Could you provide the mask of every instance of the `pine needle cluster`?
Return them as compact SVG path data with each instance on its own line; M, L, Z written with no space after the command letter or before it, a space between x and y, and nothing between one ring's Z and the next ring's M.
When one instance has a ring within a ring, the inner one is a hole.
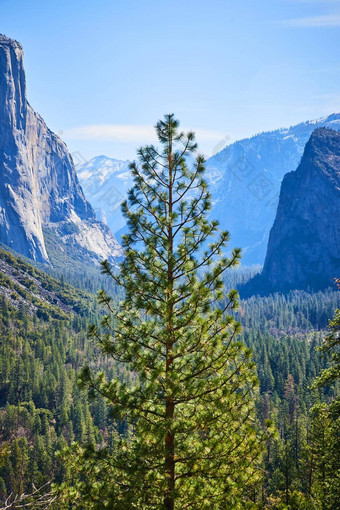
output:
M127 365L133 375L133 383L127 384L117 379L108 381L103 374L93 375L89 368L84 368L81 379L94 395L101 395L109 405L113 419L130 424L131 437L117 439L114 453L110 458L111 487L108 504L110 508L149 509L204 509L245 508L248 488L254 486L260 476L258 467L265 433L260 437L255 421L254 400L257 380L250 350L235 339L241 328L231 312L238 307L238 293L232 289L225 300L223 273L240 262L240 249L235 249L225 256L230 234L218 230L218 222L210 219L211 198L204 176L204 157L198 154L194 133L185 134L179 130L179 123L171 113L157 123L156 128L160 148L151 145L138 149L138 161L131 164L134 185L122 207L129 229L123 240L125 257L117 274L106 261L102 269L124 289L124 300L117 305L107 294L100 292L100 300L108 311L99 329L93 326L91 332L103 352L118 363Z

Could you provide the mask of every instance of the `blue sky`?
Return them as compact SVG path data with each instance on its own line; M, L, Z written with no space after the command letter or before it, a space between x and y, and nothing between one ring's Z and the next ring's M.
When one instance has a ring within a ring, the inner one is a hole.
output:
M184 127L196 130L200 148L208 156L223 144L261 131L290 125L340 111L340 0L334 0L157 0L60 0L53 2L42 0L0 0L0 32L20 41L24 48L29 103L43 116L49 127L63 138L72 153L79 153L86 159L102 153L120 159L134 158L136 146L153 141L152 125L165 113L174 112Z

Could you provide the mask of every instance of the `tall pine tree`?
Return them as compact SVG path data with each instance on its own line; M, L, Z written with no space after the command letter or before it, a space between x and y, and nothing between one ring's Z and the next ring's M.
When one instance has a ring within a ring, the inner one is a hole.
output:
M312 426L312 453L315 459L314 476L314 483L312 487L312 492L317 500L319 500L322 510L335 510L339 507L340 489L340 397L338 392L335 388L335 396L329 405L321 403L313 407L312 412L313 417ZM339 351L340 341L340 310L336 309L335 314L333 319L329 321L329 327L330 331L324 340L323 345L318 349L327 355L331 355L330 366L322 370L321 374L315 381L312 388L321 388L325 386L338 386L340 378L340 355ZM336 281L339 288L339 280Z
M103 352L120 364L127 364L133 375L133 383L128 384L115 379L107 382L103 374L95 375L86 366L80 379L93 395L102 395L110 406L113 418L130 425L131 433L128 438L117 438L114 454L110 456L96 452L98 480L92 485L98 496L91 495L92 508L104 508L104 502L111 508L150 509L199 509L244 508L248 499L248 491L258 481L262 442L255 423L254 397L257 381L250 351L235 339L241 327L229 313L238 307L238 294L234 289L229 292L225 301L222 277L225 271L239 264L240 250L234 248L229 257L223 256L230 237L227 231L218 232L218 222L208 219L210 196L204 177L204 157L195 154L197 148L193 132L185 134L179 131L179 123L171 113L156 125L160 149L152 145L138 149L139 162L130 164L135 184L122 208L130 231L123 238L125 257L117 274L106 261L102 268L124 291L124 299L118 306L102 291L99 299L109 310L100 328L92 326L92 334L97 340ZM93 476L96 464L86 460Z

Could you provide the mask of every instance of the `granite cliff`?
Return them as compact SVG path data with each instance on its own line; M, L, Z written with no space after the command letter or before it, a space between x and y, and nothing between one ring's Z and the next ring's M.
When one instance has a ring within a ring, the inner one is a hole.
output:
M304 148L313 131L321 126L340 131L340 113L334 114L315 120L307 121L291 127L258 134L252 137L234 142L206 161L207 171L206 176L212 195L212 203L211 218L216 219L220 222L221 228L229 231L231 235L231 246L238 246L242 248L242 265L264 264L270 229L274 221L279 199L280 185L285 174L296 169L303 154ZM119 241L121 234L126 232L126 225L119 206L120 202L126 197L128 189L133 185L127 161L121 161L103 156L98 156L76 167L78 176L86 197L95 208L98 219L105 219Z
M246 295L257 292L261 294L276 291L287 291L293 289L322 289L332 285L333 279L340 276L340 132L325 128L319 128L314 131L306 145L302 159L296 171L287 173L282 182L278 208L273 226L270 233L265 263L262 273L249 282L241 294Z
M285 174L296 169L302 157L305 146L315 128L326 127L340 131L340 114L336 113L320 119L304 122L286 129L280 129L270 132L264 132L247 139L240 140L230 145L207 161L207 177L212 195L213 204L211 213L211 217L219 220L221 227L229 231L231 236L231 246L238 246L242 248L242 265L264 264L270 230L273 224L278 205L281 182Z
M85 253L89 261L95 262L103 258L108 258L112 261L122 254L121 248L108 227L97 220L93 208L86 199L78 180L72 159L65 144L47 127L42 117L31 108L26 97L26 82L23 61L23 47L17 42L0 34L0 242L37 261L49 263L50 259L45 238L45 232L53 232L54 237L60 241L61 250L67 253L69 247L78 248Z

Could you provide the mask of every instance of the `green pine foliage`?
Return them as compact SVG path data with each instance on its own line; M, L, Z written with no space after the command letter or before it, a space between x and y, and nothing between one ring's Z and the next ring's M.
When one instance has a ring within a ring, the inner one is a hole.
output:
M340 353L339 349L340 345L340 309L336 309L334 317L329 323L330 332L326 337L322 345L319 349L323 354L331 356L330 366L324 369L321 374L316 380L313 387L321 387L335 385L339 384L340 380ZM340 416L340 397L338 396L330 405L330 409L335 415Z
M15 300L9 301L0 295L0 509L8 497L10 502L24 494L30 494L35 486L39 488L52 481L61 482L68 473L55 454L75 440L82 443L101 444L110 427L106 412L104 416L100 406L91 405L77 383L77 373L87 360L91 358L93 366L104 366L109 377L114 377L115 369L111 364L103 363L101 355L93 344L88 343L88 319L74 313L65 318L55 313L57 306L44 306L44 315L40 306L32 309L29 297L18 305ZM78 309L83 302L93 303L94 297L76 290L68 285L61 292L60 283L37 271L33 278L39 278L38 287L51 289L67 302L71 310ZM17 280L17 271L26 268L26 264L11 255L2 253ZM89 307L88 314L92 321L101 319ZM0 289L7 294L7 286ZM36 270L29 265L30 272Z
M203 161L171 151L177 164L178 193L183 194L181 182L190 182L195 171L198 187L186 193L187 203L171 212L164 204L169 191L160 192L152 164L157 150L151 147L140 151L141 164L135 166L136 187L124 209L130 222L130 235L124 240L127 257L120 276L105 264L105 272L113 276L100 275L98 269L72 268L72 261L60 259L57 269L33 266L25 260L0 248L0 510L8 501L12 508L48 508L52 510L97 509L168 508L173 494L175 508L244 508L280 510L337 510L340 497L339 490L339 321L340 294L334 287L322 292L293 291L286 295L278 294L238 301L234 290L258 271L258 267L245 270L234 265L238 258L237 250L228 259L218 256L227 241L227 234L215 238L205 252L203 240L216 232L217 225L205 219L210 199L202 178ZM170 248L169 226L192 219L189 230L182 225ZM80 379L94 397L101 393L104 398L89 399L76 380L83 365L88 366ZM165 183L169 152L164 137L163 173L157 173ZM107 290L99 295L108 312L105 318L92 293L100 288ZM194 218L197 193L201 194L202 214ZM277 434L265 435L267 420L273 420ZM216 249L215 261L201 268L199 264ZM172 261L174 281L171 287L166 262ZM88 339L88 323L96 324L91 331L100 345ZM261 433L264 449L261 462Z
M325 403L320 403L314 406L312 410L312 447L311 454L315 464L314 473L314 478L311 485L311 490L316 498L322 502L321 508L327 510L335 510L338 508L340 496L340 397L338 392L335 392L335 396L327 406ZM330 362L328 366L322 370L320 375L316 379L312 387L315 388L334 386L338 388L340 380L340 355L339 351L340 341L340 310L336 309L335 314L333 319L329 321L329 333L325 338L318 350L330 358Z
M99 461L99 475L101 499L88 508L103 508L103 497L108 508L169 509L199 508L203 509L244 508L250 500L249 494L261 477L260 471L261 451L268 430L260 431L256 424L254 395L257 387L257 379L250 349L236 339L241 326L230 313L238 307L237 291L229 290L225 303L222 274L239 262L240 250L234 249L228 259L223 254L230 237L226 231L218 233L218 223L207 219L210 203L210 195L204 180L204 158L199 155L194 157L196 146L193 133L184 134L179 131L179 122L169 114L155 126L161 149L150 146L138 150L139 162L130 165L135 184L122 208L129 225L129 234L124 237L125 258L117 275L106 262L102 267L124 291L124 300L118 305L103 291L99 297L109 313L104 317L101 328L93 327L92 332L103 352L120 364L127 365L135 376L130 386L117 379L107 380L102 373L94 375L87 366L81 376L82 384L90 388L90 394L104 397L114 418L128 425L131 435L115 440L113 455L105 457L109 467ZM89 487L80 485L73 504L83 506L89 498ZM98 490L98 482L90 485Z
M132 432L124 421L118 422L107 416L107 409L103 400L97 399L89 404L84 393L76 386L76 373L89 359L93 370L104 369L108 380L116 378L130 386L136 375L128 369L122 370L119 364L102 355L87 338L87 323L100 320L96 310L90 309L86 317L75 314L69 316L68 320L37 316L39 310L32 312L28 305L20 306L1 297L0 304L0 509L8 496L23 488L29 494L33 484L37 487L53 479L58 486L62 482L74 491L73 500L85 495L87 507L105 508L103 495L112 489L112 480L115 475L114 466L106 461L122 438L128 439ZM253 352L260 384L256 407L259 422L264 423L269 418L273 419L278 431L277 437L267 441L263 467L265 476L262 487L249 495L259 508L321 509L326 500L326 490L330 503L338 500L334 476L339 448L336 440L339 436L325 406L336 400L337 386L309 389L315 379L327 366L328 361L315 348L323 344L327 320L339 306L340 292L330 290L311 294L301 291L241 301L236 318L242 321L243 327L240 338ZM44 285L58 290L58 282L37 271L37 279ZM58 457L57 451L64 450L68 443L74 454L66 458ZM245 274L236 270L232 276L234 285L244 280ZM66 283L67 279L63 284L75 299L82 295ZM21 481L15 475L15 467L21 463L24 459ZM311 407L319 404L320 412L317 420ZM58 499L53 509L62 510L64 504ZM86 288L86 279L77 282ZM21 261L15 258L15 266ZM117 301L117 292L113 300Z

